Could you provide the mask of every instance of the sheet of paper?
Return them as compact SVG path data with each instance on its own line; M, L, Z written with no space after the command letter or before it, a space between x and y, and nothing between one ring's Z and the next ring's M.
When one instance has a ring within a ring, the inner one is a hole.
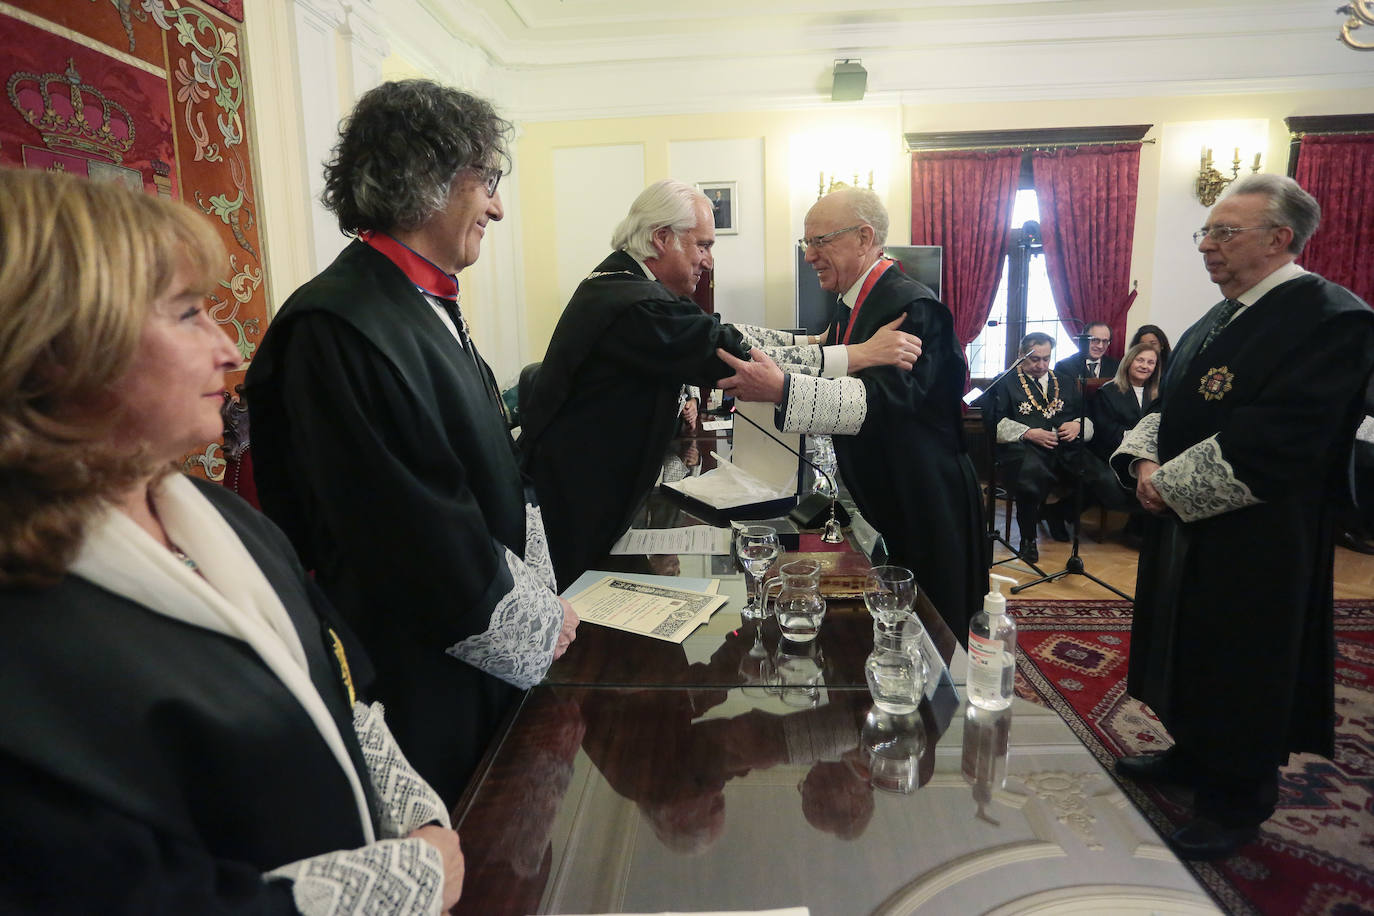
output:
M724 596L635 581L616 575L607 575L602 580L569 599L581 622L606 626L679 644L728 599Z
M714 594L719 590L720 580L714 579L650 574L648 573L620 572L605 570L589 570L580 576L562 592L562 597L570 599L609 576L670 588Z
M629 529L613 546L609 552L613 555L661 555L668 554L691 555L724 555L730 552L731 530L707 525L690 526L662 529Z

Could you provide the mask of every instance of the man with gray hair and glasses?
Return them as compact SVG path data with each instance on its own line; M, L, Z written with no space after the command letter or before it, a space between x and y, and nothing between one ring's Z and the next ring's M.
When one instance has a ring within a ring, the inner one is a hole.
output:
M1226 297L1185 333L1173 354L1154 410L1125 435L1111 465L1152 515L1139 561L1127 691L1152 707L1175 741L1166 753L1120 758L1116 772L1138 781L1184 785L1194 790L1193 818L1168 838L1175 851L1186 860L1228 857L1251 840L1275 810L1280 768L1293 753L1334 754L1333 521L1348 486L1347 470L1366 385L1374 368L1374 312L1357 296L1294 263L1319 222L1321 208L1292 178L1256 174L1235 182L1194 237L1210 278Z
M754 327L723 325L717 316L704 313L691 298L703 271L712 267L715 230L712 204L701 191L680 181L664 178L640 193L611 237L612 253L580 284L561 315L527 403L521 403L521 453L540 500L558 582L564 588L605 555L630 522L654 482L681 410L684 384L710 387L729 371L717 356L718 349L745 359L751 346L771 343L778 358L808 365L807 371L842 374L880 363L911 364L921 352L918 338L891 327L864 346L820 348L810 339Z

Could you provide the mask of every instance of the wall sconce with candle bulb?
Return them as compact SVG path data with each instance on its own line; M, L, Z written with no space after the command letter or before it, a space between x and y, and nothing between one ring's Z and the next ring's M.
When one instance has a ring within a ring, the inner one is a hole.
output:
M827 183L827 173L823 170L819 173L818 194L818 199L836 190L848 187L861 188L859 172L854 172L852 183L845 182L837 172L831 172ZM874 170L869 170L867 177L867 190L874 190Z
M1211 147L1202 147L1200 171L1195 184L1195 193L1198 200L1205 206L1212 206L1225 188L1238 177L1241 164L1240 147L1235 147L1232 174L1229 179L1214 168ZM1261 153L1256 152L1250 171L1255 174L1259 171L1261 162Z

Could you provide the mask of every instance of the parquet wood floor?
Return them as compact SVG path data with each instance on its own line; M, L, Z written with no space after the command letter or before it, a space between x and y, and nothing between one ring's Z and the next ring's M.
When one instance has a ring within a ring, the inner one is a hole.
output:
M1129 595L1134 593L1139 552L1126 543L1120 532L1126 516L1116 513L1108 514L1107 535L1098 544L1098 512L1091 509L1083 515L1079 552L1086 570ZM1374 557L1338 547L1335 556L1335 598L1374 598ZM1017 594L1018 599L1108 600L1118 597L1083 576L1071 575L1054 582L1041 584ZM1042 524L1038 541L1041 558L1038 564L1047 574L1062 569L1070 554L1071 544L1058 542L1048 537ZM993 571L1016 579L1022 583L1038 578L1028 567L1013 558L1012 562L994 567ZM999 545L993 560L999 560L1011 555ZM1019 538L1013 521L1011 542L1019 545ZM997 520L1000 528L1004 506L999 502Z

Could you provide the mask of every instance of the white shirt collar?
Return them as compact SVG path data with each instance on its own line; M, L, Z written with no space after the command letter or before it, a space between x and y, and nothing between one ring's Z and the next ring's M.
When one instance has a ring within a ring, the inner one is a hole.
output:
M1300 267L1294 262L1288 262L1273 271L1249 289L1234 298L1246 306L1252 305L1274 288L1283 283L1307 273L1304 269Z
M854 284L846 290L842 296L843 302L852 308L856 301L859 292L865 280L875 267L876 267L885 259L880 255L856 280Z
M658 279L654 273L649 267L645 261L627 250L626 253L630 255L649 279L656 281L658 281Z

